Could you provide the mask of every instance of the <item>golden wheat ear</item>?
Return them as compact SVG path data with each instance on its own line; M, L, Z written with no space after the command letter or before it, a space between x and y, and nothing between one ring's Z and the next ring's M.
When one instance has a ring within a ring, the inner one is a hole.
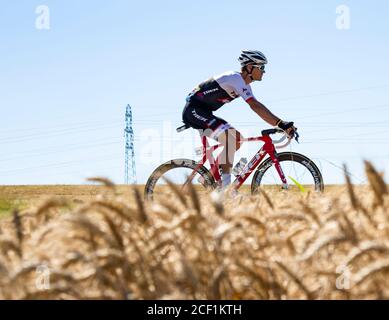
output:
M375 204L379 206L382 206L384 202L384 195L388 195L388 191L387 186L381 174L379 174L372 164L368 161L366 159L364 162L365 166L365 170L371 189L372 189L375 196Z
M147 212L146 211L142 197L139 190L138 190L136 186L134 186L133 185L132 190L137 206L139 218L141 223L146 223L148 220Z
M108 191L112 192L115 195L117 195L117 189L115 183L113 182L109 179L105 177L92 177L85 179L90 182L99 183L106 187Z
M109 188L115 189L116 185L109 179L104 177L89 177L91 178L87 178L86 180L91 182L100 183L105 186Z
M186 209L188 206L188 205L187 201L183 192L181 192L180 188L169 179L165 177L162 177L162 178L168 185L172 192L176 195L179 200L184 206Z
M188 186L190 194L191 200L193 207L200 216L201 216L201 208L199 196L197 191L196 191L194 186L191 181L188 184Z

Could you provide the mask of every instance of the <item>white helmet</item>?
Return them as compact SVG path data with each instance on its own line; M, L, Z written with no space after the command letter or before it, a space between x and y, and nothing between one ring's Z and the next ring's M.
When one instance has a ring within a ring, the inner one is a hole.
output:
M267 64L267 60L265 56L262 52L254 50L242 50L242 52L239 58L238 59L241 64L242 67L252 64L256 65L260 65Z

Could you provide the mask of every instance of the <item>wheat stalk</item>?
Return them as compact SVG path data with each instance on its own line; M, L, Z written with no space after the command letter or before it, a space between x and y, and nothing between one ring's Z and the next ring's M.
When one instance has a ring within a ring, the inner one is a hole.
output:
M13 224L15 228L16 237L17 237L20 248L21 247L23 240L23 233L22 220L20 216L19 212L16 208L13 212Z
M267 203L271 209L274 209L274 206L272 202L266 192L259 187L258 189L261 194L265 199Z
M374 167L370 162L365 160L364 162L365 166L365 171L369 181L371 187L374 193L377 206L378 205L383 205L383 201L384 195L388 194L388 191L387 186L381 175L379 174L378 173Z
M165 177L163 177L163 180L167 183L169 187L177 197L177 198L185 208L188 206L187 201L183 192L179 188L176 184L175 184L169 179Z
M368 265L363 268L357 273L353 275L352 279L352 283L356 285L358 285L371 278L376 274L380 272L388 272L389 270L389 261L387 258L386 260L382 260L376 261Z
M314 210L305 203L304 202L300 200L300 203L305 213L307 213L315 222L319 227L323 225L322 224L318 215Z
M142 197L139 191L136 187L133 187L133 192L136 202L138 211L139 219L141 223L145 223L148 221L148 217L143 203Z
M355 210L358 210L360 207L359 201L357 199L352 185L351 182L350 176L346 164L343 164L343 168L346 182L346 184L349 196L352 206Z
M346 184L342 195L339 187L328 188L325 193L304 195L274 191L266 192L263 197L240 195L237 199L221 193L199 194L195 185L188 184L185 192L174 185L166 185L167 195L151 203L145 204L134 187L129 198L120 197L116 194L94 196L79 206L66 206L66 201L51 198L36 208L29 208L21 212L16 210L8 217L0 219L0 299L163 299L176 296L182 299L336 299L389 298L387 275L389 270L389 223L387 187L375 168L366 164L369 186L353 186L344 165ZM51 290L43 291L35 288L36 270L43 263L50 267ZM352 268L352 287L348 290L338 289L335 284L339 275L333 269L340 265Z
M343 234L331 235L327 235L325 234L319 238L307 249L305 251L301 257L299 257L299 260L302 261L307 260L313 257L313 255L325 247L332 244L339 244L341 243L350 240Z
M379 243L372 241L365 241L367 242L363 242L357 247L352 248L348 254L343 264L346 265L352 264L355 260L366 254L373 252L384 253L389 254L389 248L385 244Z
M103 184L105 186L110 189L114 191L116 190L116 186L115 185L110 179L103 177L89 177L91 178L87 178L87 181L99 183Z
M260 291L256 291L260 298L265 299L269 299L269 294L270 286L267 280L249 267L243 264L238 261L236 261L236 265L246 273L250 276L253 281L253 282L257 282L262 290Z
M276 264L290 277L305 294L307 298L307 299L311 300L315 298L315 297L314 293L309 290L305 285L301 279L297 276L295 272L294 272L288 267L280 261L275 261Z

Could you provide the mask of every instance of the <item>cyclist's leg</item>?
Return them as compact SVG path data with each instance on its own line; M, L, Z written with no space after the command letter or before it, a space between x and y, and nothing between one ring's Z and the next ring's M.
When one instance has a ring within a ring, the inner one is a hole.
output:
M221 143L224 147L222 154L221 152L220 162L223 173L230 174L234 161L234 156L236 152L240 147L241 144L240 141L243 137L239 131L238 131L223 119L214 117L218 119L219 125L213 132L210 137L216 140Z
M210 111L204 110L204 108L193 106L193 103L189 103L184 107L183 117L183 121L190 126L199 130L201 134L211 138L221 143L224 147L220 155L220 166L223 172L223 185L230 183L230 176L231 170L234 160L234 155L240 146L240 139L243 138L239 131L232 127L228 122L221 118L217 117Z

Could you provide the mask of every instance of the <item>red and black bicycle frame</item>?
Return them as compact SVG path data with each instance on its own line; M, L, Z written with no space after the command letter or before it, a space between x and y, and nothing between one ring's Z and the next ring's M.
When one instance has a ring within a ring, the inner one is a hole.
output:
M267 154L269 155L278 173L283 184L287 186L287 181L277 158L274 145L271 139L268 135L255 137L243 139L239 142L246 142L261 141L265 143L261 148L245 166L240 174L236 178L233 183L235 189L238 189L258 166ZM198 168L203 165L208 161L210 165L210 171L218 184L221 185L221 178L219 170L219 161L220 155L215 159L213 155L213 152L220 147L222 147L221 143L210 147L206 136L202 136L202 159L198 163L198 165L188 179L190 182L196 174Z

